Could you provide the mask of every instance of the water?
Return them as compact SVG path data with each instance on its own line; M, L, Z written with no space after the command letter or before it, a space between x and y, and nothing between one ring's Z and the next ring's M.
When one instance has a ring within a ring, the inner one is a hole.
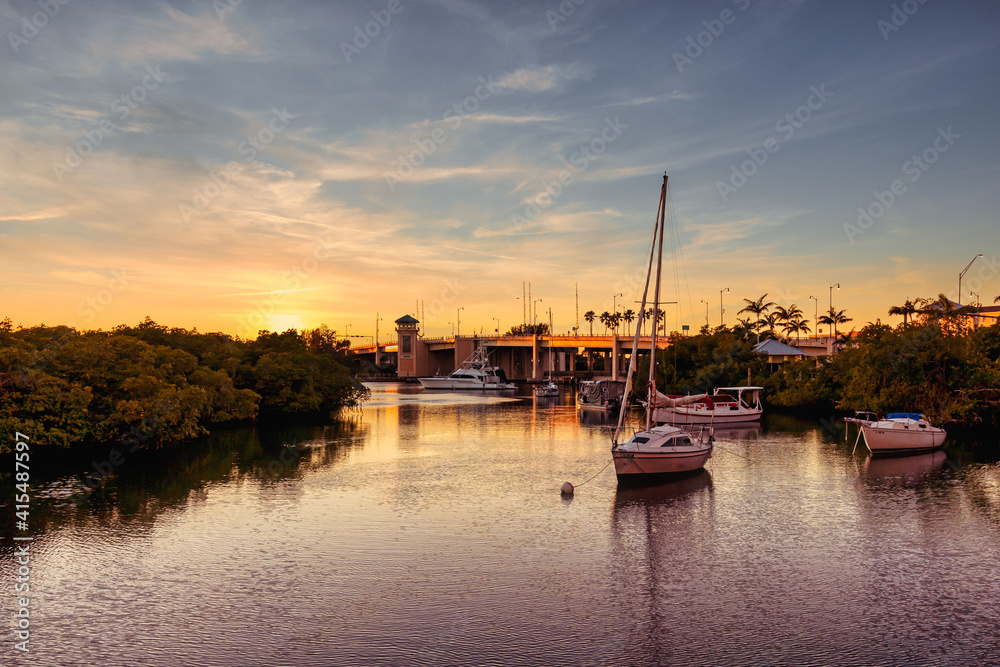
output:
M602 469L610 459L607 426L582 424L568 394L554 400L421 393L417 388L377 384L370 404L337 426L219 433L201 450L127 460L105 493L80 503L79 484L66 477L34 486L31 653L25 658L2 646L3 664L66 665L467 665L1000 664L996 631L1000 586L1000 468L993 453L976 463L962 450L902 460L869 461L814 422L772 417L764 425L724 431L706 472L678 483L642 490L618 490L611 466L567 499L558 493L562 481L582 482ZM10 541L4 541L3 591L14 577Z

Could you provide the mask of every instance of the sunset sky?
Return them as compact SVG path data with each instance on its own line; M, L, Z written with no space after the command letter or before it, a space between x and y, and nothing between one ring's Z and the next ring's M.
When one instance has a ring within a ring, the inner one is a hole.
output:
M522 282L530 282L541 320L551 306L557 333L576 325L574 286L579 286L579 313L612 309L612 300L635 307L663 172L669 173L680 252L664 260L668 300L679 301L670 326L693 325L719 324L720 289L730 325L745 296L800 306L811 320L817 296L821 315L832 298L861 327L905 299L957 292L958 274L980 252L962 284L990 305L1000 293L1000 6L986 0L879 2L732 0L685 2L386 0L335 2L49 0L0 2L0 258L1 314L26 327L40 323L104 329L150 317L164 325L240 334L320 325L358 335L373 335L378 312L383 334L422 300L427 334L450 333L460 311L462 334L522 322Z

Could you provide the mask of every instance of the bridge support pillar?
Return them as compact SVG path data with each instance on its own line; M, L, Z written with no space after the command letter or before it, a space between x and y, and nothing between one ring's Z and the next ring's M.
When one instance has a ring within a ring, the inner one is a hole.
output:
M536 380L540 378L538 374L540 349L539 345L540 341L538 336L534 334L532 344L532 372L531 377Z
M620 343L617 334L613 338L611 354L611 362L612 370L611 377L616 380L619 378L620 357L621 355Z

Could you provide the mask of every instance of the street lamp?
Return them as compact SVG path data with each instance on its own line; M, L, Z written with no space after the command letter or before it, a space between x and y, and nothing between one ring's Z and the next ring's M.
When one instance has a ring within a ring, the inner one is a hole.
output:
M702 299L701 302L705 304L706 306L706 329L708 328L709 324L709 304L707 300Z
M456 312L457 312L457 332L456 337L461 335L460 334L460 311L465 309L463 308L465 307L459 307Z
M532 305L532 316L533 314L532 323L532 329L533 329L532 333L534 333L534 329L536 325L537 313L537 303L542 301L541 297L540 299L533 300Z
M720 291L720 326L724 326L724 316L723 299L722 294L730 292L730 288L726 288Z
M839 291L840 289L840 285L841 284L837 283L835 284L830 286L830 307L831 315L833 310L832 303L832 292L834 287L836 287Z
M453 322L449 321L448 324L452 326L452 337L454 337L455 333L455 327Z
M345 327L345 338L349 338L349 328L351 325L349 322Z
M617 313L617 309L616 300L618 296L623 296L623 293L618 293L614 295L613 296L613 304L612 315L615 315ZM614 332L616 337L617 335L617 327Z
M499 337L499 335L500 323L499 318L495 317L491 319L493 319L495 320L497 324L496 328L496 332Z
M814 323L815 328L814 331L818 337L818 298L813 296L809 296L809 300L813 300L815 302Z
M958 299L960 299L962 294L961 287L962 278L972 265L978 258L984 255L980 253L973 258L965 268L959 275L958 292Z

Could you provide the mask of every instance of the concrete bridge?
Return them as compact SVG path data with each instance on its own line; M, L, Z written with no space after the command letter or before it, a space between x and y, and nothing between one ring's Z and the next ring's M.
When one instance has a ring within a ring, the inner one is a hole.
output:
M591 377L595 375L606 377L623 378L628 365L633 339L633 335L480 335L434 338L421 337L417 329L418 321L408 315L397 320L397 339L395 343L380 342L377 347L373 344L354 347L354 352L374 362L395 362L399 378L414 378L448 374L470 357L478 345L486 344L492 364L503 369L509 379L522 381L538 381L544 378L551 362L554 374L560 376ZM796 345L810 358L836 353L833 336L809 336L796 340ZM647 356L651 346L651 336L641 336L638 349ZM576 354L586 354L587 370L576 370ZM663 349L669 347L665 338L658 338L657 347Z
M380 342L378 346L378 358L384 361L388 358L396 362L399 378L412 378L448 374L469 357L480 344L486 344L492 364L503 369L509 379L523 381L542 380L548 372L550 361L555 375L591 375L623 377L628 365L633 336L597 335L477 335L436 338L423 338L418 333L418 321L408 315L397 320L397 339L395 343ZM376 361L376 345L362 345L353 348L356 353ZM587 370L576 371L576 354L587 354ZM648 353L651 345L650 336L640 338L639 349ZM667 346L666 341L658 340L658 347L664 350Z

